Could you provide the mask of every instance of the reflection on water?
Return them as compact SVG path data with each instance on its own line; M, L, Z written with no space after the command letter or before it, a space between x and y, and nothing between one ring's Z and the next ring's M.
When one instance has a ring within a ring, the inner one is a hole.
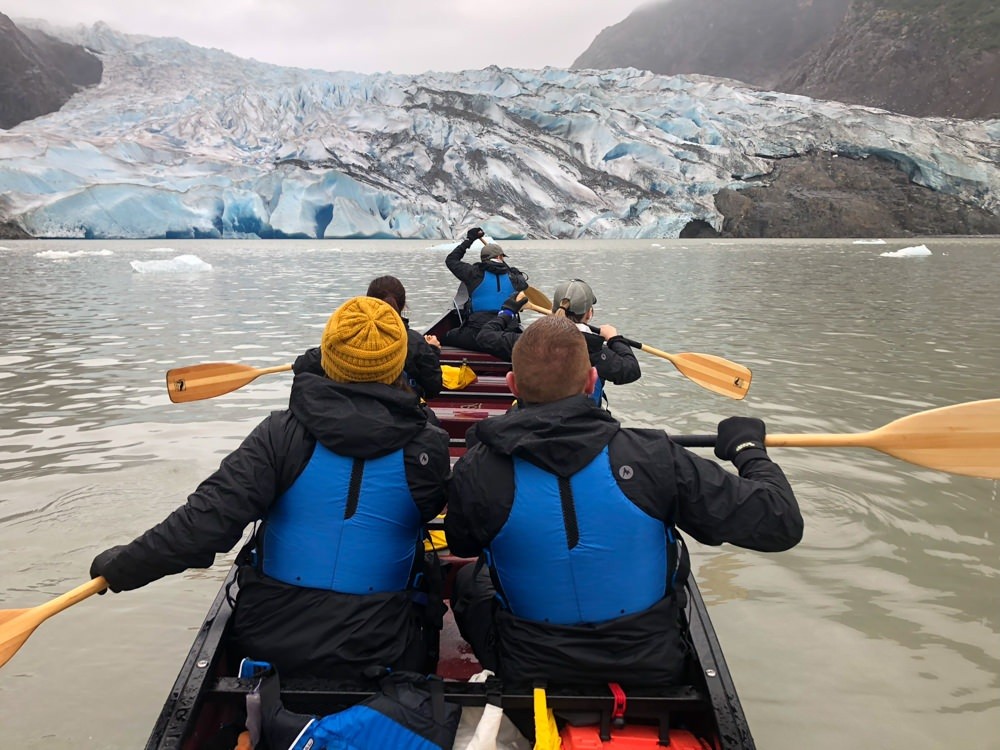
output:
M172 242L174 255L190 253L213 265L211 273L133 273L129 261L169 258L162 243L6 243L0 257L0 601L5 608L35 605L80 583L96 551L131 538L168 514L260 419L286 402L290 374L269 375L217 400L174 405L167 400L164 375L169 368L211 361L236 361L260 367L286 363L317 341L331 309L385 272L405 282L413 327L425 327L446 309L456 285L433 242ZM804 543L778 556L691 544L693 561L760 748L840 748L874 736L881 747L936 748L964 743L979 748L1000 727L1000 527L997 483L929 471L865 449L774 449L799 496L807 524ZM996 397L1000 323L994 298L1000 285L1000 249L994 240L930 239L859 248L848 241L504 242L512 260L547 294L563 278L586 278L598 294L596 322L615 324L623 334L667 352L710 352L748 365L755 377L744 402L726 401L682 378L669 362L640 353L644 376L637 384L607 388L613 413L628 424L684 432L711 432L719 419L732 414L761 416L772 432L861 432L936 406ZM143 742L225 569L224 559L209 571L193 571L127 594L95 598L45 623L5 669L0 685L0 746L35 748L91 736L100 747L134 747ZM924 258L881 258L881 252L923 242L934 254ZM39 253L82 249L111 252L71 256Z

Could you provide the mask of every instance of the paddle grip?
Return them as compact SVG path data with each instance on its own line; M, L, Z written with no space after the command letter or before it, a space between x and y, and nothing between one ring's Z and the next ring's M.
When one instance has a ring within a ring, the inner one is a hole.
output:
M672 442L685 447L714 448L717 438L717 434L670 435L668 432L668 436Z

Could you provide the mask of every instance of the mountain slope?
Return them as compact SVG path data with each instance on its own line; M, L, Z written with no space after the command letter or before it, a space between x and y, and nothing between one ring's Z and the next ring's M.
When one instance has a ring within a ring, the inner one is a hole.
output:
M763 88L883 108L915 116L998 117L1000 113L1000 7L991 0L753 0L669 0L641 8L620 23L601 32L587 50L573 63L574 68L612 68L633 66L663 74L696 73L733 78Z
M79 88L100 82L102 67L100 60L80 47L68 44L36 30L22 30L6 16L0 13L0 129L12 128L19 123L59 109Z
M755 0L751 2L736 0L671 0L641 7L618 24L603 30L570 67L576 69L634 67L668 75L693 73L735 79L771 88L785 75L790 61L810 52L834 33L845 16L851 0Z
M856 0L837 32L798 62L776 85L776 89L822 98L874 106L918 116L948 116L983 119L1000 116L1000 6L973 1L927 2L920 0Z

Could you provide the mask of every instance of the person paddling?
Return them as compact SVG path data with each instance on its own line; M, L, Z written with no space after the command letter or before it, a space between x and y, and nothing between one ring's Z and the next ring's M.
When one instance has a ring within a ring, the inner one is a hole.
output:
M584 335L591 364L596 368L598 378L592 397L598 405L606 404L607 398L603 387L607 381L620 386L637 381L641 376L641 368L632 348L618 332L615 326L604 323L595 333L590 325L597 299L590 285L578 278L558 284L553 295L552 310L556 316L563 316L571 320ZM485 323L477 335L476 348L508 361L521 332L517 317L527 301L526 297L516 294L506 300L498 315Z
M451 551L462 558L483 555L480 565L466 565L456 575L451 602L459 629L484 667L497 672L506 684L619 682L625 686L660 686L680 682L687 666L683 624L688 557L680 530L709 546L729 543L754 550L776 552L794 547L803 537L803 518L787 478L766 452L764 421L734 416L719 422L715 455L734 464L739 475L672 442L663 430L625 429L605 410L596 408L590 396L597 380L582 333L567 319L550 315L529 325L514 347L508 383L518 400L518 408L477 424L477 443L458 460L449 481L445 528Z
M288 409L269 414L173 514L131 542L105 550L91 562L90 577L103 576L112 592L136 589L167 575L212 565L216 554L233 549L250 523L262 522L237 558L239 586L232 620L236 656L271 662L282 674L360 680L369 667L431 672L440 615L415 588L423 576L422 528L445 506L445 479L449 471L448 434L429 423L425 411L401 378L407 351L407 328L391 305L370 297L356 297L342 304L329 318L320 345L321 372L303 371L294 375Z
M461 282L455 302L461 313L462 325L445 333L443 340L444 345L468 349L476 349L476 334L483 324L495 316L505 300L513 294L528 288L528 276L518 269L506 263L506 255L500 245L493 243L484 245L480 252L480 262L470 264L462 259L473 243L486 236L484 230L478 226L467 231L466 237L446 258L445 263L449 270Z
M443 386L440 362L440 343L435 335L422 335L409 327L409 320L402 316L406 308L406 293L405 288L399 279L390 274L373 279L367 288L366 295L384 301L400 314L407 331L407 350L404 368L405 381L419 397L426 401L439 396ZM297 357L292 366L293 374L308 371L322 374L320 347L313 347Z

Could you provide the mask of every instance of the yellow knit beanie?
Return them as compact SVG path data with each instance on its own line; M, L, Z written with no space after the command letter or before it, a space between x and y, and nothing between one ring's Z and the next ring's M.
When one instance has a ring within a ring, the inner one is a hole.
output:
M348 300L331 315L323 333L321 345L321 366L330 379L340 382L377 382L391 384L397 380L403 369L407 351L407 334L405 325L397 312L387 303L371 297L361 296Z

